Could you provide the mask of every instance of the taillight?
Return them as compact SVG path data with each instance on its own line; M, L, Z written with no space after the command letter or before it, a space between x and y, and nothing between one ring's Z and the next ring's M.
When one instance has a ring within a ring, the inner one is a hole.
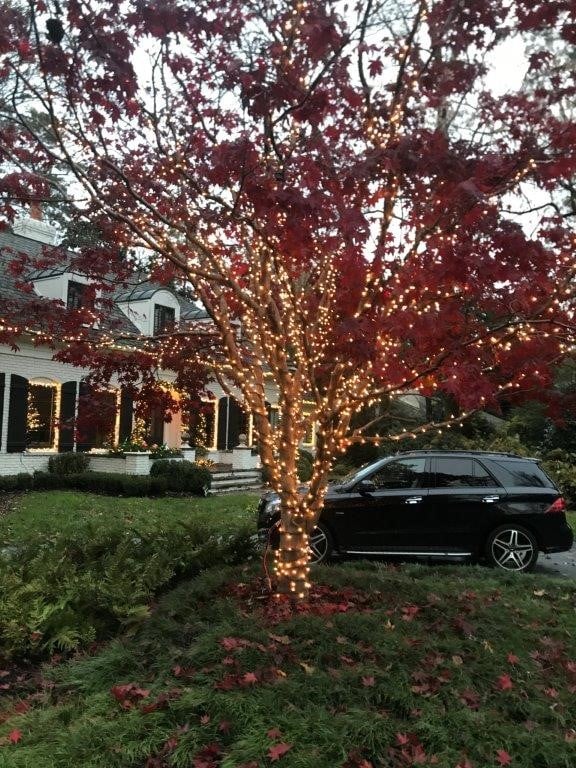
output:
M546 514L550 513L554 514L555 513L562 513L566 511L567 506L565 501L563 497L558 497L546 510Z

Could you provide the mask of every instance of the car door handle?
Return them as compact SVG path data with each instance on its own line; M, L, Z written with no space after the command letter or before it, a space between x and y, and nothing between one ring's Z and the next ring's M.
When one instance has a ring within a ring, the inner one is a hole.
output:
M406 504L416 504L422 501L423 497L421 496L416 496L408 498L405 501Z
M487 496L483 497L482 501L486 503L492 503L499 500L500 497L497 495L493 496Z

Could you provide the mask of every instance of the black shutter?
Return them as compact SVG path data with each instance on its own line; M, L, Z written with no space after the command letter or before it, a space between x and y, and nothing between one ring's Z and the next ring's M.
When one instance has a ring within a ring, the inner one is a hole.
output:
M5 377L5 373L0 373L0 446L2 445L3 433L3 409L4 397Z
M74 447L74 435L76 408L76 382L70 381L62 384L61 390L59 423L59 438L58 451L63 452L72 451Z
M26 450L27 444L28 385L28 380L22 377L15 375L11 375L10 384L9 409L7 437L7 451L10 453L22 452Z
M93 415L91 418L90 405L90 389L85 382L81 381L79 387L78 410L78 416L77 420L78 424L77 447L77 451L85 452L90 450L94 446L96 434L96 428L93 422Z
M133 400L131 395L125 390L121 390L120 405L119 434L119 441L121 442L130 437L132 432L133 420Z

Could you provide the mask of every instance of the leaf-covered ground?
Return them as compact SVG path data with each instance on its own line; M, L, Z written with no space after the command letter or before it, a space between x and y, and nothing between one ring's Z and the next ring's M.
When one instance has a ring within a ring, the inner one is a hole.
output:
M255 571L236 569L209 572L166 595L139 632L71 661L46 666L40 679L23 674L20 696L12 684L0 714L0 766L8 768L129 768L167 768L171 766L210 768L392 768L435 765L444 768L573 768L576 762L576 589L567 582L536 576L506 577L481 568L405 566L394 570L375 564L351 564L316 570L312 600L292 613L284 602L268 598Z

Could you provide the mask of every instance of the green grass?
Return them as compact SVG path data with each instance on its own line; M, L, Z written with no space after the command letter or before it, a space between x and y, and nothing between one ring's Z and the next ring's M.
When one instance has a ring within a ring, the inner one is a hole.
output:
M253 494L233 494L202 498L123 498L69 491L52 491L48 492L29 492L19 497L14 513L0 517L0 539L21 539L33 531L49 535L69 533L87 524L97 530L104 530L113 525L120 524L146 532L152 531L160 524L169 527L179 526L181 522L218 525L224 533L236 532L242 525L254 523L254 511L257 499Z
M312 575L317 586L308 610L289 615L278 601L269 603L255 584L254 571L238 567L209 571L166 594L151 617L132 635L120 638L94 654L44 669L44 684L14 712L12 700L0 714L0 766L4 768L161 768L173 767L268 768L277 762L282 768L399 768L414 766L494 768L509 754L512 768L573 768L576 762L575 700L576 686L576 587L565 581L532 575L510 576L474 566L405 566L395 569L363 563L317 568ZM282 743L291 747L275 761L270 749ZM6 738L16 730L22 735L15 745ZM113 686L133 684L130 688L112 695Z
M567 519L574 532L576 533L576 512L571 511L566 514Z

